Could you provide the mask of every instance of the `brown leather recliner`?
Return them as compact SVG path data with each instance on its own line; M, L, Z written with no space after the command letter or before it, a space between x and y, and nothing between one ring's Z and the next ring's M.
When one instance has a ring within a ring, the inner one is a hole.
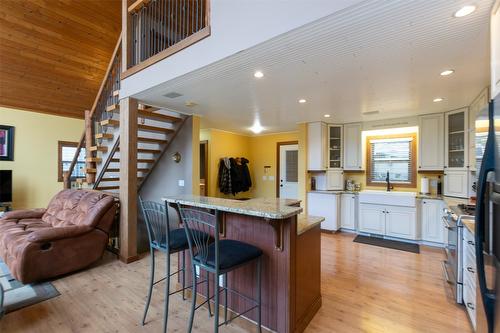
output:
M102 257L108 240L108 233L113 222L117 207L112 196L97 191L85 190L63 190L53 198L46 209L20 210L5 213L0 219L0 256L7 265L15 278L25 284L50 278L78 270L84 268Z

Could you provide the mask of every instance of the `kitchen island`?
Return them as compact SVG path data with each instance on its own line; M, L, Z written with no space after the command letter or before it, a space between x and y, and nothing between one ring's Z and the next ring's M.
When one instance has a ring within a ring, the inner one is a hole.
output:
M251 199L246 201L187 195L162 198L172 206L179 205L219 211L220 237L242 241L258 247L264 252L262 264L262 326L280 333L302 332L314 316L321 306L320 281L321 262L320 257L321 244L320 229L321 218L301 215L300 201L274 198ZM255 299L255 265L247 265L228 274L228 287ZM244 312L249 306L248 302L231 294L227 306L236 313ZM247 319L255 321L258 313L254 310L246 314ZM186 277L190 284L191 271L189 267ZM205 295L205 290L200 290L200 296Z

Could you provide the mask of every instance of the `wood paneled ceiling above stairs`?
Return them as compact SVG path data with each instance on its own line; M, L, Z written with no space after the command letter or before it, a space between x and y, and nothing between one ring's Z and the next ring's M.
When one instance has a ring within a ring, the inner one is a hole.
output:
M0 7L0 106L9 107L57 115L83 118L85 109L90 109L103 78L121 30L121 0L2 0Z

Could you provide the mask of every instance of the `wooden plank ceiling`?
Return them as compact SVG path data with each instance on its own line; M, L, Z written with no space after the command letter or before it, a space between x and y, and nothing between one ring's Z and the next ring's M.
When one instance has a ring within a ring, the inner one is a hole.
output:
M9 107L58 115L83 118L84 110L91 108L121 30L121 0L2 0L0 7L0 106Z

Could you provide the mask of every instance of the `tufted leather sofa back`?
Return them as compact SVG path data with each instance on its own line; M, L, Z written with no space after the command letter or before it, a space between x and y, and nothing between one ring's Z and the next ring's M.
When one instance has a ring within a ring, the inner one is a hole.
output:
M112 196L99 192L88 190L63 190L56 195L50 202L46 211L42 218L43 222L50 224L54 227L77 226L86 226L97 227L101 218L113 204L114 200Z

